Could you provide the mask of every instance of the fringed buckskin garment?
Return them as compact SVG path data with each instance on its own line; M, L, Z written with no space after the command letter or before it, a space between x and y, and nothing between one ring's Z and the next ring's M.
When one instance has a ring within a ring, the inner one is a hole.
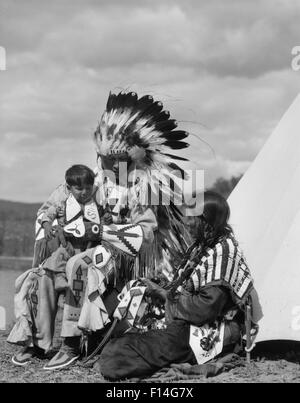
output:
M64 248L58 248L44 264L38 268L30 269L17 278L15 285L16 289L14 300L16 322L8 337L7 342L27 346L38 346L46 351L51 350L58 299L58 294L55 290L54 286L57 266L52 266L53 262L57 263L58 261L65 266L69 257Z
M223 324L222 344L218 354L208 356L209 359L233 350L236 345L240 340L243 314L242 308L253 286L251 277L247 266L234 238L230 236L217 243L214 248L208 249L180 292L175 296L175 300L166 300L166 317L167 327L163 330L154 330L141 334L132 334L128 333L119 338L112 339L104 348L99 360L99 367L104 377L114 380L136 377L142 378L150 375L162 368L167 367L174 363L185 363L196 364L207 362L203 358L203 352L209 354L220 341L220 333L215 340L211 339L212 344L208 346L208 334L213 335L219 325ZM194 351L191 346L192 334L191 329L199 331L198 346L198 351ZM206 333L206 337L200 337L205 327L210 328L211 332Z
M127 280L137 277L141 273L145 273L146 267L140 265L140 260L145 260L144 255L153 240L153 231L156 227L156 220L152 210L148 209L137 217L133 224L121 224L103 228L103 244L98 246L70 259L67 266L67 276L69 280L69 286L66 295L63 318L62 337L80 336L82 329L88 332L100 330L110 322L108 309L102 296L113 287L120 292Z

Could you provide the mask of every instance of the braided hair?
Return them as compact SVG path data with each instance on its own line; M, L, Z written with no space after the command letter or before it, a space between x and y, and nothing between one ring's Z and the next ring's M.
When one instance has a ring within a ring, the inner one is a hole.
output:
M205 255L208 248L213 248L218 243L229 237L231 237L234 243L237 243L233 237L233 232L228 222L230 215L230 209L226 200L218 193L211 191L206 191L204 194L204 201L203 212L201 215L194 217L194 224L196 229L195 234L195 240L191 247L192 249L196 247L199 253L197 257L198 261ZM194 285L191 279L187 279L184 289L193 293Z
M204 204L203 213L199 216L195 217L196 223L198 227L197 242L203 252L208 248L212 248L219 242L228 237L233 235L232 229L228 223L230 215L230 208L225 198L216 192L210 191L206 191L204 194Z

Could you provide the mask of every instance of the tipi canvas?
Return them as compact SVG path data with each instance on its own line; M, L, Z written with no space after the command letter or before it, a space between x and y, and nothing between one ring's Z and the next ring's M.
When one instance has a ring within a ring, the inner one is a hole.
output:
M248 263L254 279L257 294L253 293L254 309L254 319L259 325L259 332L255 342L270 340L295 340L300 341L300 94L296 99L285 114L257 157L228 199L231 209L231 224Z

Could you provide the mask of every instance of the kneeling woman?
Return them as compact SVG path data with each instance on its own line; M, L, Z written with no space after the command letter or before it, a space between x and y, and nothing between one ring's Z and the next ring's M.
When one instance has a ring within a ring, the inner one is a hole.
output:
M173 363L181 363L200 364L206 362L221 353L233 351L240 341L243 322L243 307L253 287L250 273L228 223L230 212L229 206L224 198L214 192L205 192L204 197L203 215L195 217L189 217L186 224L193 239L193 244L189 249L193 261L192 265L181 274L176 284L176 291L172 290L167 291L148 280L144 280L150 293L155 297L164 301L166 313L166 329L152 330L145 333L128 333L119 338L112 339L103 349L99 362L101 371L104 377L113 380L150 375L156 371ZM178 283L182 285L177 288Z

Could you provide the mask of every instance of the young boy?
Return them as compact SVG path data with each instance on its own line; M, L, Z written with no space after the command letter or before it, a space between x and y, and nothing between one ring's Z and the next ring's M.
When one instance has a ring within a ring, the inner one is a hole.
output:
M65 266L68 259L76 253L78 253L86 249L89 243L84 239L72 237L66 241L63 231L63 227L81 216L87 221L91 221L100 224L100 218L103 214L103 208L96 201L96 196L97 188L94 184L95 180L95 174L91 169L84 165L74 165L65 172L65 184L58 187L51 195L38 211L37 230L37 235L35 248L34 267L44 262L44 267L56 273L55 284L55 289L60 292L67 287L67 283L65 275ZM60 247L59 253L52 253L57 251ZM109 216L105 222L109 221Z

